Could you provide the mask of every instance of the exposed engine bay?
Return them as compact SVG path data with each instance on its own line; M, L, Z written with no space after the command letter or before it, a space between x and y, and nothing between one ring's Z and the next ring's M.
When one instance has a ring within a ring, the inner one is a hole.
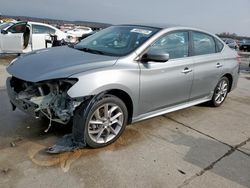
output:
M13 111L17 107L22 110L38 118L43 114L45 116L50 120L50 124L48 128L51 126L51 121L60 122L58 123L66 124L70 121L77 106L81 104L84 98L80 98L74 99L68 96L67 92L72 85L77 82L77 79L59 79L47 81L40 82L36 83L24 81L14 77L7 78L7 88L13 107Z

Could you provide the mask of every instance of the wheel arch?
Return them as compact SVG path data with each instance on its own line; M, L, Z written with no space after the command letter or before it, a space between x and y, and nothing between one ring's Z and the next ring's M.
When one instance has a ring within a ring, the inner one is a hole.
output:
M73 96L72 98L83 97L83 98L86 97L87 99L102 94L108 94L113 95L122 100L124 103L127 109L128 113L128 124L131 124L132 122L133 115L134 111L135 103L133 102L137 99L131 97L131 95L127 91L120 88L109 88L103 89L105 88L100 89L99 87L99 89L88 95ZM69 96L71 97L70 94Z
M233 76L229 73L224 74L222 77L224 77L228 78L229 82L229 88L228 92L230 92L232 87L233 81Z
M126 92L120 89L112 89L107 91L107 94L109 94L113 95L117 97L123 101L127 108L128 114L128 123L129 125L132 121L134 106L133 108L133 102L129 94Z

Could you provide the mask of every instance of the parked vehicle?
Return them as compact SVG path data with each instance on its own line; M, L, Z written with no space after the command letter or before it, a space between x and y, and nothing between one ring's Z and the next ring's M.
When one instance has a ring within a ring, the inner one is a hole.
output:
M13 22L4 22L6 23L1 23L0 26L0 30L2 30L14 24Z
M66 31L66 33L67 33L72 36L78 37L82 37L82 35L90 33L93 31L91 28L82 26L79 26L71 30Z
M70 45L75 44L81 41L82 39L95 33L96 32L92 30L92 29L88 27L85 27L81 26L83 27L78 27L72 30L70 30L66 32L68 35L66 41L65 39L65 43L70 44Z
M248 39L249 40L246 39L244 40L242 40L242 41L239 48L241 52L242 51L245 51L250 52L250 40Z
M237 49L239 48L238 43L237 44L236 40L228 38L223 38L222 40L231 48L236 50Z
M67 36L67 38L63 43L63 45L73 46L78 43L82 40L98 32L99 31L92 31L92 32L85 34L84 34L80 37L79 38L75 38L71 36Z
M59 27L61 31L66 32L69 30L70 30L74 29L75 25L76 24L62 24L64 25L60 25L60 27Z
M112 26L86 38L72 48L66 46L37 51L31 54L20 57L12 62L7 69L8 73L12 76L7 79L7 89L9 97L14 109L18 108L37 117L42 114L54 121L66 124L73 118L73 136L72 140L74 148L87 145L94 148L105 146L115 141L123 132L127 124L132 123L163 114L206 102L215 107L222 105L226 98L228 93L236 87L239 74L239 64L237 60L237 53L224 44L217 36L201 30L187 27L148 25L119 25Z
M57 36L57 40L61 40L66 38L67 36L68 35L58 29L50 25L41 23L33 22L16 22L18 23L13 23L8 26L1 29L0 38L0 53L24 53L29 52L35 50L42 49L47 47L51 47L52 45L50 41L51 39L49 34L53 34Z
M89 33L85 34L83 34L80 38L80 40L82 40L98 32L98 30L96 30Z

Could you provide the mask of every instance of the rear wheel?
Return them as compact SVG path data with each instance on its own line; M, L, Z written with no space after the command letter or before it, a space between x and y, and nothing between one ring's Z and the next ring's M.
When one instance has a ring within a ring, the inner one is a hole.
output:
M226 98L229 90L229 81L227 77L222 77L219 81L214 91L213 97L211 101L210 102L211 106L217 107L221 105L222 105Z

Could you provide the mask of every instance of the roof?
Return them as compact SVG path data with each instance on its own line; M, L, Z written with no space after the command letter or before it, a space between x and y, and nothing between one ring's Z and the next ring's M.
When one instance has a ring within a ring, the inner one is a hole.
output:
M135 24L122 24L120 25L134 26L138 26L151 27L161 29L169 28L173 27L182 26L180 25L171 24L161 23L137 23Z
M221 39L219 37L210 32L206 31L205 30L192 27L180 25L173 24L169 24L163 23L164 24L158 23L140 23L138 24L120 24L122 27L122 25L127 26L137 26L137 27L139 26L144 27L142 26L147 27L156 28L161 30L170 29L170 30L173 29L186 30L190 30L194 31L201 32L211 35L217 38L217 39Z

